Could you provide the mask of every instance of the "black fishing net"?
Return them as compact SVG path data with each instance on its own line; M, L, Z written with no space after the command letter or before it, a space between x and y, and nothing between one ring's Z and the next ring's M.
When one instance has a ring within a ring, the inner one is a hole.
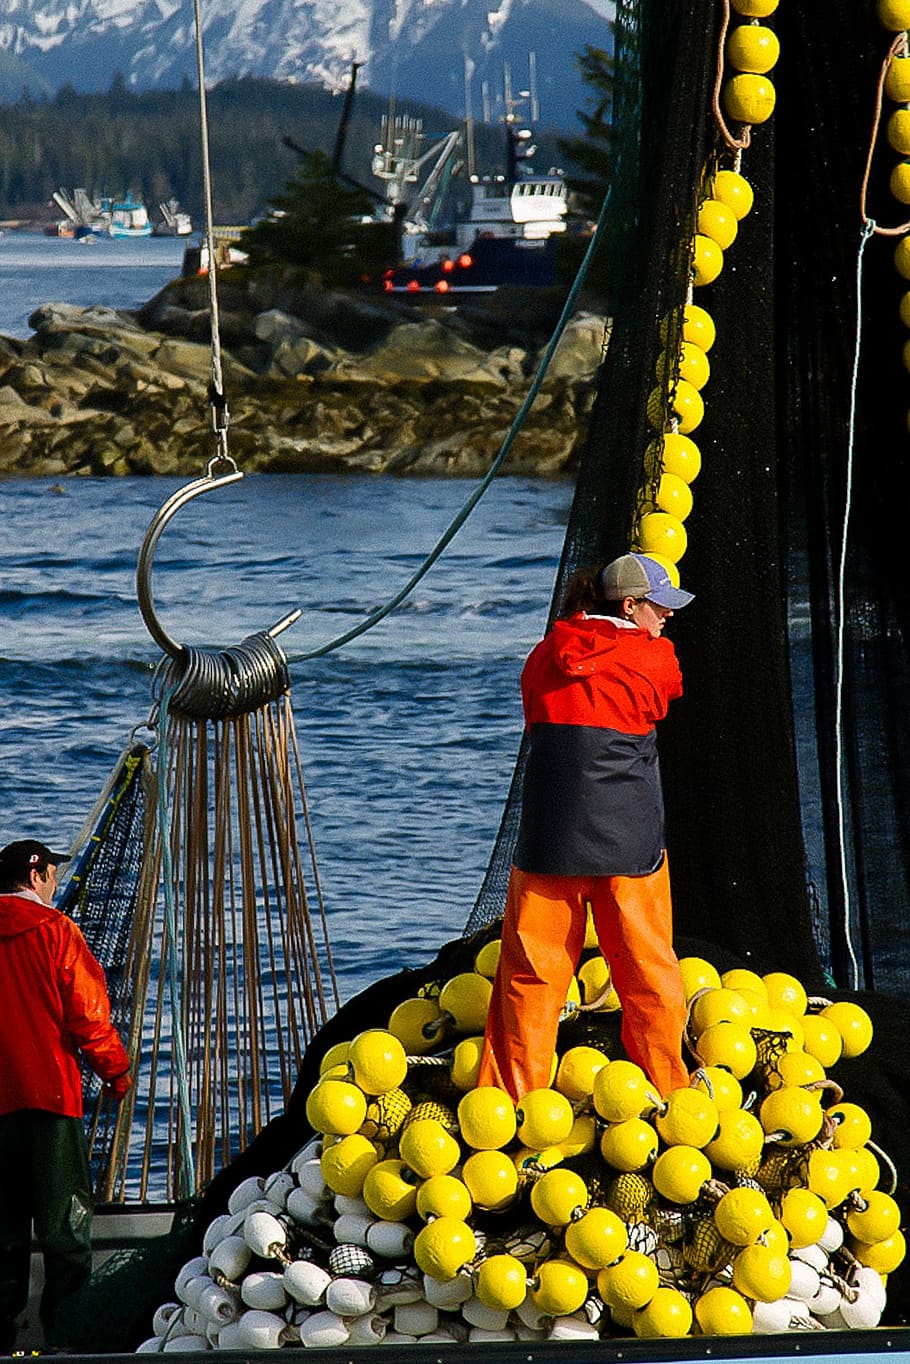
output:
M113 1018L117 1025L127 1014L129 987L127 968L130 940L141 889L147 849L146 830L155 806L149 750L137 742L120 757L97 804L56 901L56 907L73 918L83 933L90 949L104 967ZM85 1062L82 1067L83 1098L90 1141L92 1169L96 1184L108 1164L116 1113L114 1104L96 1105L102 1083Z
M695 436L703 453L682 572L698 600L672 624L687 691L662 727L660 741L678 931L724 945L768 969L788 969L809 983L906 991L910 961L908 901L908 587L902 561L900 514L906 479L908 385L898 304L904 286L892 262L894 239L873 236L862 257L862 305L855 421L851 422L861 225L860 194L880 66L890 40L869 0L826 17L823 43L812 6L790 3L773 14L783 53L774 75L778 106L770 122L755 129L741 167L756 196L717 282L695 292L717 325L703 421ZM567 577L578 565L611 557L627 549L650 429L645 410L660 344L657 326L686 295L678 248L688 231L701 174L719 148L710 108L721 7L709 0L673 5L652 2L618 7L617 106L642 119L620 118L615 215L605 249L612 254L615 318L554 595L556 609ZM520 806L521 761L468 931L501 913ZM887 175L898 157L885 145L874 161L868 212L894 223L907 213L887 192ZM839 561L849 513L844 612L839 610ZM809 671L791 674L791 649L811 654Z
M778 196L775 226L782 262L778 300L779 371L782 377L778 437L793 482L789 512L792 551L805 551L814 664L818 761L824 825L831 960L837 981L906 994L910 980L910 919L908 915L908 639L910 591L904 564L899 510L906 500L908 477L907 411L910 388L901 353L908 334L899 319L898 304L906 285L894 268L894 237L873 236L861 254L860 191L873 121L876 80L891 37L877 22L874 3L838 7L819 61L817 27L806 5L782 13L781 39L802 54L799 89L793 84L781 90L777 159L787 174ZM880 134L871 178L867 212L884 227L906 222L910 212L890 195L887 178L899 157ZM837 698L838 565L846 536L842 707ZM843 745L845 783L841 811L836 788L838 735ZM851 459L852 389L858 310L861 318ZM897 106L885 99L885 119Z
M139 895L145 851L144 835L149 805L151 775L148 748L138 743L122 755L96 808L90 829L67 870L67 878L55 903L57 908L77 921L93 954L104 963L108 992L114 1013L119 1013L125 986L125 972L132 921Z
M782 55L774 74L778 105L771 121L755 130L741 167L756 196L717 282L696 292L718 327L702 423L695 435L703 455L681 575L698 600L671 623L687 690L661 728L660 741L678 950L796 974L809 988L861 1002L876 1023L873 1050L859 1066L845 1062L833 1072L853 1099L869 1108L878 1139L898 1165L900 1202L907 1207L910 1158L904 1041L910 1021L907 992L910 969L908 750L910 586L903 562L902 515L908 472L908 384L897 304L905 287L893 264L894 238L872 237L861 256L860 194L881 64L892 37L878 23L873 0L825 11L794 0L773 13ZM614 255L614 323L554 595L555 611L567 576L581 564L608 559L627 549L648 432L645 408L659 348L657 324L684 296L677 251L704 167L716 145L710 108L721 7L710 0L618 6L619 98L642 113L632 131L619 118L618 212L605 248ZM502 913L521 796L520 759L491 861L468 930ZM869 214L890 225L909 216L886 189L897 154L880 143L870 183ZM906 1268L892 1276L892 1313L907 1299ZM853 383L860 263L863 281L854 421ZM840 609L840 558L846 533L844 608Z
M677 928L812 980L819 976L809 917L788 683L784 556L780 536L773 366L773 137L770 125L757 130L743 170L757 194L718 283L700 291L697 301L714 317L718 333L698 441L703 455L682 574L698 600L671 628L685 674L686 700L673 707L660 735ZM701 176L715 145L709 98L715 75L719 5L703 0L683 5L624 6L618 14L618 98L631 115L616 125L623 137L617 158L617 214L607 238L614 284L614 325L577 487L554 597L557 607L566 578L580 565L609 559L628 548L651 428L646 409L662 344L658 324L685 300L687 279L679 248L690 234ZM519 773L469 929L502 910L520 799ZM784 935L769 905L787 921Z

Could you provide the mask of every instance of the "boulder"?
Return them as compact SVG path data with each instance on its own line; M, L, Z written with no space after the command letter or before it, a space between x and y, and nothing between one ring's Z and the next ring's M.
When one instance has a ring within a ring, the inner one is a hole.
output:
M508 383L494 357L487 355L433 319L397 328L365 354L356 356L346 355L330 366L329 373L333 378L361 383L381 383L392 387L399 384L436 382L457 383L503 388Z
M222 365L229 416L229 451L246 471L350 471L479 477L488 471L515 419L547 342L543 327L555 304L536 295L525 304L530 325L523 334L521 299L499 299L486 305L413 307L398 300L318 289L264 277L230 285L222 332ZM209 398L212 363L204 280L171 285L137 313L52 303L33 312L33 334L26 342L0 338L0 474L169 474L194 477L214 450ZM550 365L548 375L511 449L505 470L531 476L560 476L571 470L583 440L605 337L604 317L585 311L571 320Z
M580 313L570 319L561 337L547 371L546 382L564 379L575 380L589 380L593 378L603 358L609 334L607 323L603 317L588 313Z

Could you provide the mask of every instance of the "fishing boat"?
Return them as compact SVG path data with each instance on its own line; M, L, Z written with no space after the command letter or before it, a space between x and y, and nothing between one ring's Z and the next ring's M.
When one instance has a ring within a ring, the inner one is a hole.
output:
M242 248L242 239L246 228L242 225L235 226L214 226L211 236L216 268L220 270L247 263L248 255ZM182 276L200 275L207 276L209 272L210 251L208 234L202 234L198 241L187 245L184 251L181 269Z
M146 206L142 200L134 197L131 190L123 199L102 199L102 212L106 223L108 235L113 238L122 239L143 238L152 235L152 223Z
M46 229L46 233L77 240L92 236L103 236L121 238L139 238L151 235L153 228L146 206L129 191L121 200L106 195L93 200L84 188L76 188L71 196L63 189L55 190L51 198L63 211L64 217ZM175 223L184 220L174 217Z
M193 228L190 214L181 209L177 200L173 198L159 204L160 219L153 227L153 235L160 236L189 236L192 232Z
M107 235L108 215L101 202L92 200L84 188L76 187L71 196L62 188L53 192L52 199L63 212L63 218L45 228L45 235L55 235L62 238L80 240L93 236Z
M617 38L617 127L628 139L568 311L607 225L614 264L614 317L554 596L555 614L572 570L630 546L684 569L698 602L676 628L688 697L661 738L676 925L692 1006L689 1035L698 1095L737 1094L731 1113L793 1106L784 1121L762 1124L755 1164L718 1149L685 1167L683 1186L657 1176L657 1160L693 1146L656 1131L655 1159L612 1164L603 1138L664 1109L664 1095L623 1117L581 1094L566 1136L515 1145L517 1115L504 1141L470 1140L471 1065L518 824L522 756L486 876L463 932L426 965L374 983L318 1027L305 1049L286 1108L204 1187L177 1251L193 1251L166 1285L148 1261L101 1271L85 1320L98 1332L103 1304L122 1310L162 1288L144 1350L194 1353L282 1348L358 1360L379 1343L406 1345L415 1359L652 1359L909 1358L907 1269L899 1226L908 1204L908 914L905 723L910 667L910 615L900 517L908 471L902 298L910 275L910 224L888 237L875 230L894 186L893 157L910 155L904 116L910 100L909 8L894 0L832 12L820 45L815 14L769 0L737 0L733 16L711 0L621 6ZM182 502L240 474L209 473L166 505L147 530L139 579L144 618L167 658L158 695L166 711L215 726L227 746L246 689L265 677L267 706L287 685L273 630L217 657L174 642L155 617L149 574L155 542ZM559 1059L580 1046L602 1051L605 1078L618 1061L617 1020L591 944L560 1028ZM490 1163L510 1192L444 1205L408 1135L418 1106L446 1137L431 1149L463 1174L473 1152L506 1154ZM562 1169L577 1181L563 1212L528 1193ZM790 687L813 687L815 733L794 733ZM889 153L857 133L856 105L864 98L876 131L888 106ZM651 1296L615 1286L611 1271L626 1260L648 1277ZM218 909L196 845L184 876ZM204 744L171 733L186 781ZM208 803L184 785L166 804L202 816ZM495 1256L518 1262L517 1281L480 1274ZM592 1210L605 1238L594 1256L581 1228ZM220 470L226 457L225 403L214 403ZM204 1004L192 1004L203 1043L218 1033ZM494 484L516 431L512 429L477 496ZM793 1190L820 1221L799 1222L786 1202ZM808 1055L825 1078L786 1079ZM176 1106L172 1132L187 1141L187 1109ZM740 1214L719 1220L715 1211L731 1193ZM456 523L420 567L425 573L456 531ZM115 783L103 811L127 810ZM754 1013L746 978L765 988ZM407 593L362 623L370 629Z
M536 174L526 165L530 130L520 128L511 115L506 122L506 165L504 174L486 176L470 175L468 210L448 226L441 221L455 161L464 149L464 137L459 129L424 148L421 122L403 115L383 122L383 138L374 151L373 173L384 183L389 203L408 206L401 219L402 261L385 272L383 288L390 293L492 292L500 285L548 285L555 280L554 238L567 230L568 190L561 171Z

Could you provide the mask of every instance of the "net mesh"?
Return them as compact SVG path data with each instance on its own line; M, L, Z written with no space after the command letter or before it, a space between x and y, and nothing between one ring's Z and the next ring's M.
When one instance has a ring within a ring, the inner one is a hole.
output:
M687 691L661 728L660 744L678 951L795 974L812 990L860 1002L872 1018L876 1038L859 1074L849 1061L830 1072L870 1114L877 1141L896 1163L898 1203L907 1206L910 1161L905 1066L910 961L909 804L910 588L904 568L901 529L908 477L906 337L897 306L906 285L893 266L894 238L872 236L862 252L860 197L881 64L890 42L871 0L826 12L823 35L812 6L783 4L772 17L783 55L773 74L778 106L771 121L755 130L741 167L756 195L718 280L697 293L718 327L698 442L703 455L682 574L698 600L672 624ZM656 323L681 296L673 256L703 168L715 147L710 101L721 6L707 0L629 2L617 7L618 100L641 110L641 129L623 129L616 202L624 206L608 237L614 260L614 323L554 594L555 605L574 567L622 553L627 546L646 430L646 398L653 382ZM522 794L520 760L489 867L467 928L472 929L502 913ZM896 156L882 140L873 159L868 212L890 226L908 216L887 189ZM889 1277L889 1320L905 1321L910 1284L906 1263ZM852 386L859 313L854 426Z
M704 457L689 534L684 576L699 598L692 611L674 620L673 631L686 681L686 702L675 707L661 730L661 753L668 818L668 844L678 931L766 959L813 978L818 972L808 912L789 702L785 600L777 505L777 470L767 454L774 446L773 381L756 394L753 374L758 356L772 364L772 130L762 128L749 152L749 180L756 188L756 208L743 224L726 273L697 300L713 314L718 332L699 443ZM698 188L715 145L710 103L721 9L711 0L692 0L683 6L626 4L618 10L617 71L620 144L617 157L617 217L607 235L614 283L614 324L579 476L554 595L555 611L568 576L580 565L609 559L629 548L643 472L643 455L653 433L646 410L662 345L658 325L685 301L688 279L679 246L690 236ZM469 930L501 912L519 815L522 767L520 761L487 875L468 925ZM803 925L785 936L757 907L772 904ZM730 534L730 487L737 489L736 533ZM750 791L774 789L775 801L750 799ZM732 584L748 584L748 613Z
M128 967L133 924L139 910L148 845L147 836L155 809L154 785L149 751L145 745L136 743L120 756L79 840L56 906L77 922L91 951L104 966L113 1019L119 1027L128 1014L131 989ZM115 1132L116 1107L101 1098L101 1081L84 1061L82 1067L83 1099L94 1186L100 1189L112 1157Z
M123 1003L124 975L132 918L139 896L142 873L146 819L154 808L149 751L139 743L121 756L89 822L90 827L68 870L67 879L56 902L57 908L71 916L78 923L93 954L104 963L109 995L115 1013Z
M694 492L683 575L698 601L672 623L687 693L662 726L660 739L675 917L680 938L715 942L770 969L788 969L816 989L824 983L905 992L910 968L907 813L910 808L908 597L896 517L907 479L906 392L898 303L903 285L893 266L891 239L874 237L863 256L862 319L845 595L842 694L838 682L838 568L845 527L862 179L879 69L890 38L868 3L841 8L820 45L816 17L804 6L782 6L773 17L783 56L773 75L778 105L770 122L755 129L741 167L756 195L717 281L695 293L717 325L703 423L695 434L704 459ZM711 0L628 2L617 8L617 179L606 249L612 253L614 321L554 592L554 611L572 570L628 549L648 438L647 402L660 345L656 327L686 295L678 256L705 167L733 164L716 137L711 105L721 7ZM467 926L469 932L502 913L520 811L522 751L485 880ZM873 166L869 209L895 222L907 211L888 197L887 178L895 159L879 152ZM843 796L838 796L838 746L843 745Z
M782 389L778 427L791 481L790 515L794 548L805 551L816 693L816 739L825 848L825 874L830 932L824 947L837 980L857 979L870 988L906 992L910 977L910 924L905 910L908 893L908 635L910 600L898 530L899 509L906 501L908 474L906 412L909 379L901 357L906 336L897 308L905 283L893 267L894 238L872 237L862 255L862 298L856 293L861 235L860 190L873 118L875 84L891 37L877 22L874 4L842 7L835 19L825 60L804 64L805 87L782 89L779 117L788 129L788 142L778 153L788 175L776 219L784 270L778 295ZM887 180L898 157L881 138L873 163L867 210L885 225L898 224L910 215L890 194ZM844 627L844 710L836 697L838 563L847 533ZM807 54L818 38L812 19L798 6L782 17L782 40ZM851 516L846 524L851 386L858 305L862 319L857 385ZM843 818L837 800L837 731L844 742L845 789ZM819 138L819 108L824 108L823 146L812 156L795 154L803 138ZM841 823L846 875L841 868ZM799 289L788 288L798 273ZM895 107L886 100L885 118Z

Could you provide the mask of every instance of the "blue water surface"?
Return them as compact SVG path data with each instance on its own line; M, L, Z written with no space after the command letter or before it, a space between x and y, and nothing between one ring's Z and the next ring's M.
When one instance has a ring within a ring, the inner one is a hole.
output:
M431 959L442 942L460 933L476 897L499 823L521 734L519 667L545 622L572 493L567 484L506 478L497 480L445 554L396 613L346 647L307 662L303 655L346 632L406 583L474 486L460 481L400 481L355 477L259 475L210 493L184 507L167 527L155 553L152 582L157 614L174 640L224 649L300 606L303 618L280 638L291 663L292 694L331 940L343 999L384 974ZM2 486L6 528L0 546L0 842L31 833L64 847L77 835L130 733L149 716L154 664L161 658L135 603L135 562L148 522L180 482L168 479L6 481Z
M8 230L0 236L0 335L24 339L32 333L27 321L37 307L45 303L62 302L84 307L96 304L115 309L137 309L180 274L186 240L172 237L148 237L138 241L87 237L78 241L46 237L41 234Z

